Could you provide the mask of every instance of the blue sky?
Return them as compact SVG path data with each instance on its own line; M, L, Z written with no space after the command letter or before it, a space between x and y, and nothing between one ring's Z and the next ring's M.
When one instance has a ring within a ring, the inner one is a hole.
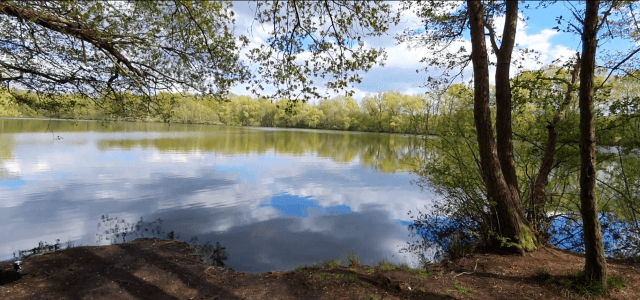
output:
M390 90L396 90L406 93L423 93L427 90L421 86L429 75L436 74L422 71L416 74L416 70L427 66L418 61L427 54L425 49L407 49L407 45L398 45L394 38L395 33L401 32L407 25L415 26L421 22L415 14L404 14L400 25L391 28L388 35L378 38L364 38L364 44L385 47L388 55L385 67L375 67L367 73L363 73L363 82L355 85L355 97L359 102L365 95ZM575 55L581 48L580 38L577 34L558 32L552 28L557 25L556 18L561 15L566 19L571 19L572 15L569 8L573 5L579 8L584 7L584 2L576 2L560 1L546 8L534 9L539 3L531 0L530 2L521 2L520 7L521 16L527 16L529 20L519 21L516 42L522 48L535 49L539 54L538 58L530 57L525 60L525 69L536 69L543 65L547 65L557 59L565 60ZM245 2L233 2L234 10L237 14L237 34L247 34L251 42L251 47L255 47L267 38L267 25L262 28L254 23L250 36L248 28L252 25L254 4ZM618 40L600 45L600 49L617 50L624 50L630 47L631 43ZM244 85L233 87L232 92L243 95L248 95ZM467 34L464 41L458 44L456 48L462 45L470 45ZM471 70L465 70L465 81L471 78ZM321 90L326 90L321 85L322 81L316 80ZM497 28L501 28L503 23L498 19ZM517 70L512 70L512 77L516 74ZM530 9L524 8L529 3Z

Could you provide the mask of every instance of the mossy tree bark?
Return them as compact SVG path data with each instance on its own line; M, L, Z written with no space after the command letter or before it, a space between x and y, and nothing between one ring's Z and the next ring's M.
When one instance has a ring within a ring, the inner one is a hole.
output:
M580 113L580 130L581 134L580 145L581 160L580 177L580 196L581 206L580 210L583 220L585 249L586 255L584 272L588 279L600 282L606 286L606 277L607 265L604 252L602 233L600 223L598 218L597 203L595 192L596 172L595 133L593 119L594 115L593 98L595 63L595 58L597 46L598 18L599 1L586 1L586 10L582 35L583 53L580 75L579 103Z
M484 10L481 1L467 0L472 47L472 59L474 75L474 116L476 127L482 173L489 201L496 203L497 218L499 222L497 235L509 239L503 248L508 251L522 254L526 251L533 251L536 247L536 236L524 214L517 187L509 184L505 177L504 170L513 168L512 176L515 176L515 168L508 163L509 159L513 162L513 150L511 145L510 156L508 152L512 134L510 112L511 92L509 87L508 74L509 67L504 64L510 64L511 54L505 55L500 55L501 70L508 72L500 75L502 85L496 90L502 90L501 99L496 101L502 112L500 124L502 133L508 137L501 139L497 146L492 127L489 99L489 74L485 35ZM505 48L498 51L512 50L515 37L515 29L517 14L517 4L507 2L507 21L505 27L505 41L502 42ZM501 167L498 151L503 152L507 161L505 168ZM492 45L497 50L495 39L491 39ZM503 76L507 78L506 83ZM509 28L513 26L513 31ZM509 109L509 113L504 112Z
M498 47L495 35L491 26L486 26L489 30L491 46L496 54L497 61L495 78L496 90L496 123L497 149L498 157L505 180L511 191L513 197L520 203L520 193L518 187L518 181L515 169L515 163L512 138L513 137L512 124L512 95L510 81L509 77L517 25L518 11L518 1L506 1L506 18L502 36L502 41L500 47Z

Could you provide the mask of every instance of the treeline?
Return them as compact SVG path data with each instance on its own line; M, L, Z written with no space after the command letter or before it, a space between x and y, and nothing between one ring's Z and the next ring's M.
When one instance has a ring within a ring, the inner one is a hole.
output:
M452 111L452 96L449 92L442 95L430 94L407 95L396 91L388 91L368 96L363 99L361 104L351 97L338 97L321 100L316 104L295 100L281 99L277 101L246 96L231 95L223 101L187 95L162 94L157 97L163 105L170 122L187 123L204 123L249 126L306 128L420 134L433 134L437 123L436 116ZM5 101L0 102L0 115L14 117L47 117L73 119L133 119L133 117L108 115L88 98L70 95L56 99L62 109L48 110L45 101L39 100L33 95L24 94L34 101L43 101L41 105L18 104L9 100L10 96L6 91L3 95ZM455 91L467 88L462 86L452 86L451 91ZM160 121L157 116L142 119ZM137 96L129 95L131 99Z
M53 98L15 91L11 94L4 90L0 93L0 116L13 117L29 117L75 119L164 121L176 123L217 124L240 126L284 127L436 135L441 135L442 123L448 123L452 117L459 121L461 114L473 118L473 93L471 87L461 84L454 84L441 93L405 94L395 91L381 92L365 96L359 104L354 98L340 96L311 103L286 99L272 100L231 94L226 99L218 99L188 95L162 93L155 98L154 103L163 114L152 116L144 115L144 101L134 94L121 95L127 106L143 108L116 114L105 113L114 109L99 106L106 102L77 95L57 95ZM535 125L534 119L552 121L561 102L559 98L566 86L569 71L551 66L544 71L527 71L512 79L513 94L514 131L521 134L515 139L530 139L533 133L540 139L546 138L547 128ZM599 143L610 145L625 143L640 145L638 116L640 86L631 74L627 77L610 79L606 85L600 85L604 78L598 77L596 96L598 114L596 122ZM577 93L574 88L571 104L564 113L570 119L565 124L577 125ZM607 135L599 134L606 130Z

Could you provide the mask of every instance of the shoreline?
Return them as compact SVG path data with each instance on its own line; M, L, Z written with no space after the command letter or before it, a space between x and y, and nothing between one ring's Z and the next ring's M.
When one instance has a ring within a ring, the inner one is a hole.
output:
M55 121L84 122L95 122L116 123L120 122L127 123L148 123L161 124L200 125L205 125L224 126L244 128L251 128L271 130L275 129L284 130L297 130L324 131L334 133L339 132L344 133L385 134L407 136L424 137L433 138L438 136L435 134L420 134L397 132L364 131L316 128L289 127L267 126L255 126L233 125L228 125L224 123L209 121L194 121L190 120L184 121L175 121L165 122L158 120L150 120L146 121L142 119L133 119L129 120L125 119L118 120L96 119L76 119L54 118L43 118L21 117L10 117L0 116L0 119L22 120Z
M348 267L335 261L328 261L321 265L302 266L292 271L279 271L251 274L208 265L197 259L193 249L186 242L155 238L141 238L128 243L102 246L80 246L41 255L28 257L23 260L23 274L20 279L0 284L0 298L5 299L143 299L327 299L521 299L543 299L547 300L575 298L579 292L575 274L583 267L585 257L545 246L523 256L503 256L495 254L478 254L436 264L428 264L422 269L414 269L381 261L378 266L361 265L357 257L352 255ZM617 299L636 299L640 294L640 262L608 260L612 277L618 278L621 283L608 289L609 297ZM9 262L1 262L0 271L12 267Z

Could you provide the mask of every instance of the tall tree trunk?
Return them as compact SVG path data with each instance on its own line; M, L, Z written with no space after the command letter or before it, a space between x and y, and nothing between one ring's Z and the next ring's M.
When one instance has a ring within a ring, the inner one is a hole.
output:
M595 64L595 58L597 46L598 18L599 1L586 1L586 11L582 36L583 52L582 64L580 72L579 106L580 110L580 130L581 134L580 147L581 158L580 183L580 196L581 206L580 211L583 218L585 250L585 276L592 280L598 281L606 286L606 276L607 266L604 251L602 233L598 215L595 191L596 173L595 133L593 121L593 95Z
M535 249L535 238L526 219L519 199L514 197L503 175L496 150L496 145L492 127L491 114L489 103L489 75L483 16L483 9L481 1L467 0L472 46L472 59L474 75L474 116L476 127L482 173L489 201L496 203L497 218L499 222L498 234L509 239L506 250L521 253Z
M531 221L538 233L542 234L541 221L545 216L544 208L547 202L546 191L546 186L548 181L548 177L553 167L557 141L558 132L557 128L558 124L562 121L562 117L571 100L581 62L579 54L578 54L576 62L571 74L571 81L566 81L567 89L564 99L556 113L551 123L547 126L548 132L548 138L543 159L535 180L531 188L530 202L532 203Z
M512 54L514 48L518 14L518 1L506 1L506 16L500 48L497 47L496 38L494 34L490 34L491 42L497 57L497 62L495 78L496 88L496 120L497 152L503 174L506 182L509 186L514 198L520 202L520 195L515 167L515 163L512 138L512 95L509 77Z

